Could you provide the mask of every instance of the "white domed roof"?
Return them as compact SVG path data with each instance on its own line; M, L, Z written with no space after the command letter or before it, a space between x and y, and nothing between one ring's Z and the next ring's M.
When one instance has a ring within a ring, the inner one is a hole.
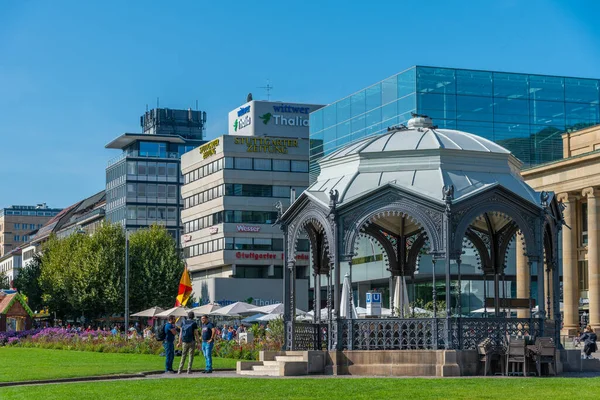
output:
M472 134L456 130L430 128L415 127L412 129L394 129L384 134L362 140L354 144L345 147L324 158L323 161L347 156L353 154L375 153L397 151L404 151L442 149L465 150L492 153L511 154L508 150L497 144L485 138ZM409 120L409 126L413 125Z
M427 117L418 116L409 121L406 127L394 128L383 134L367 138L346 146L325 157L319 162L321 171L317 181L307 190L308 194L327 204L329 190L339 190L339 205L387 184L400 187L443 203L442 186L454 185L454 203L475 193L496 185L502 186L534 204L539 204L539 194L526 184L520 176L521 163L508 150L489 140L473 134L455 130L437 129Z

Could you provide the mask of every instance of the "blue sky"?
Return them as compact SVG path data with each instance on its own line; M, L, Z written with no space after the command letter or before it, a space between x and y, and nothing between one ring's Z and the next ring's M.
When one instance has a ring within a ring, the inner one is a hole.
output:
M243 103L248 92L253 92L255 99L266 98L262 87L268 78L274 88L271 99L327 104L416 64L600 78L600 6L594 1L519 1L515 0L489 1L295 1L211 2L205 1L0 1L0 180L0 206L46 202L51 206L65 207L104 188L106 162L119 153L103 146L122 132L140 132L139 118L147 105L154 107L158 96L162 107L177 108L195 107L195 101L208 114L207 135L208 139L226 133L228 111Z

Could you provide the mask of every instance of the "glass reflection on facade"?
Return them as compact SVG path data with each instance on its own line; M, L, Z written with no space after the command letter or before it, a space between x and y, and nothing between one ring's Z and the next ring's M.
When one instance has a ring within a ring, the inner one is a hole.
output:
M576 130L600 123L600 80L577 78L416 66L351 95L310 114L310 159L311 181L318 175L318 160L341 146L365 137L385 132L388 127L406 123L413 112L430 116L439 128L460 130L479 135L494 141L508 149L528 167L562 158L562 145L561 134L567 131Z

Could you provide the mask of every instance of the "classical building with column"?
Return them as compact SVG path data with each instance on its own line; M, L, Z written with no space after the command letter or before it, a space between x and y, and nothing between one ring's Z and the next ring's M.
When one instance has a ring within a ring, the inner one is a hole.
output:
M600 332L600 240L599 236L600 220L600 124L592 127L574 132L568 132L562 135L563 145L563 159L522 171L522 176L531 187L538 191L555 191L558 199L564 206L563 212L565 225L562 230L562 287L564 308L562 335L574 335L584 322L588 322L596 332ZM517 270L525 268L526 261L523 257L517 260Z

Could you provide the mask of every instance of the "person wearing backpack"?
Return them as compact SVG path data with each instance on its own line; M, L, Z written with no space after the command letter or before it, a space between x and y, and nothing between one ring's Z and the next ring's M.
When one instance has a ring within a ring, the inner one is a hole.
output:
M165 352L165 373L172 372L170 373L175 373L172 366L174 358L174 344L175 336L177 332L176 326L174 324L175 320L175 316L168 316L168 323L164 326L162 330L165 334L164 338L163 345ZM160 340L160 336L158 339Z
M188 314L188 320L183 323L179 337L178 346L182 346L182 355L177 374L181 374L187 357L189 354L189 360L187 369L187 373L190 374L192 370L192 366L196 347L196 343L200 341L197 322L194 319L195 315L191 310Z

